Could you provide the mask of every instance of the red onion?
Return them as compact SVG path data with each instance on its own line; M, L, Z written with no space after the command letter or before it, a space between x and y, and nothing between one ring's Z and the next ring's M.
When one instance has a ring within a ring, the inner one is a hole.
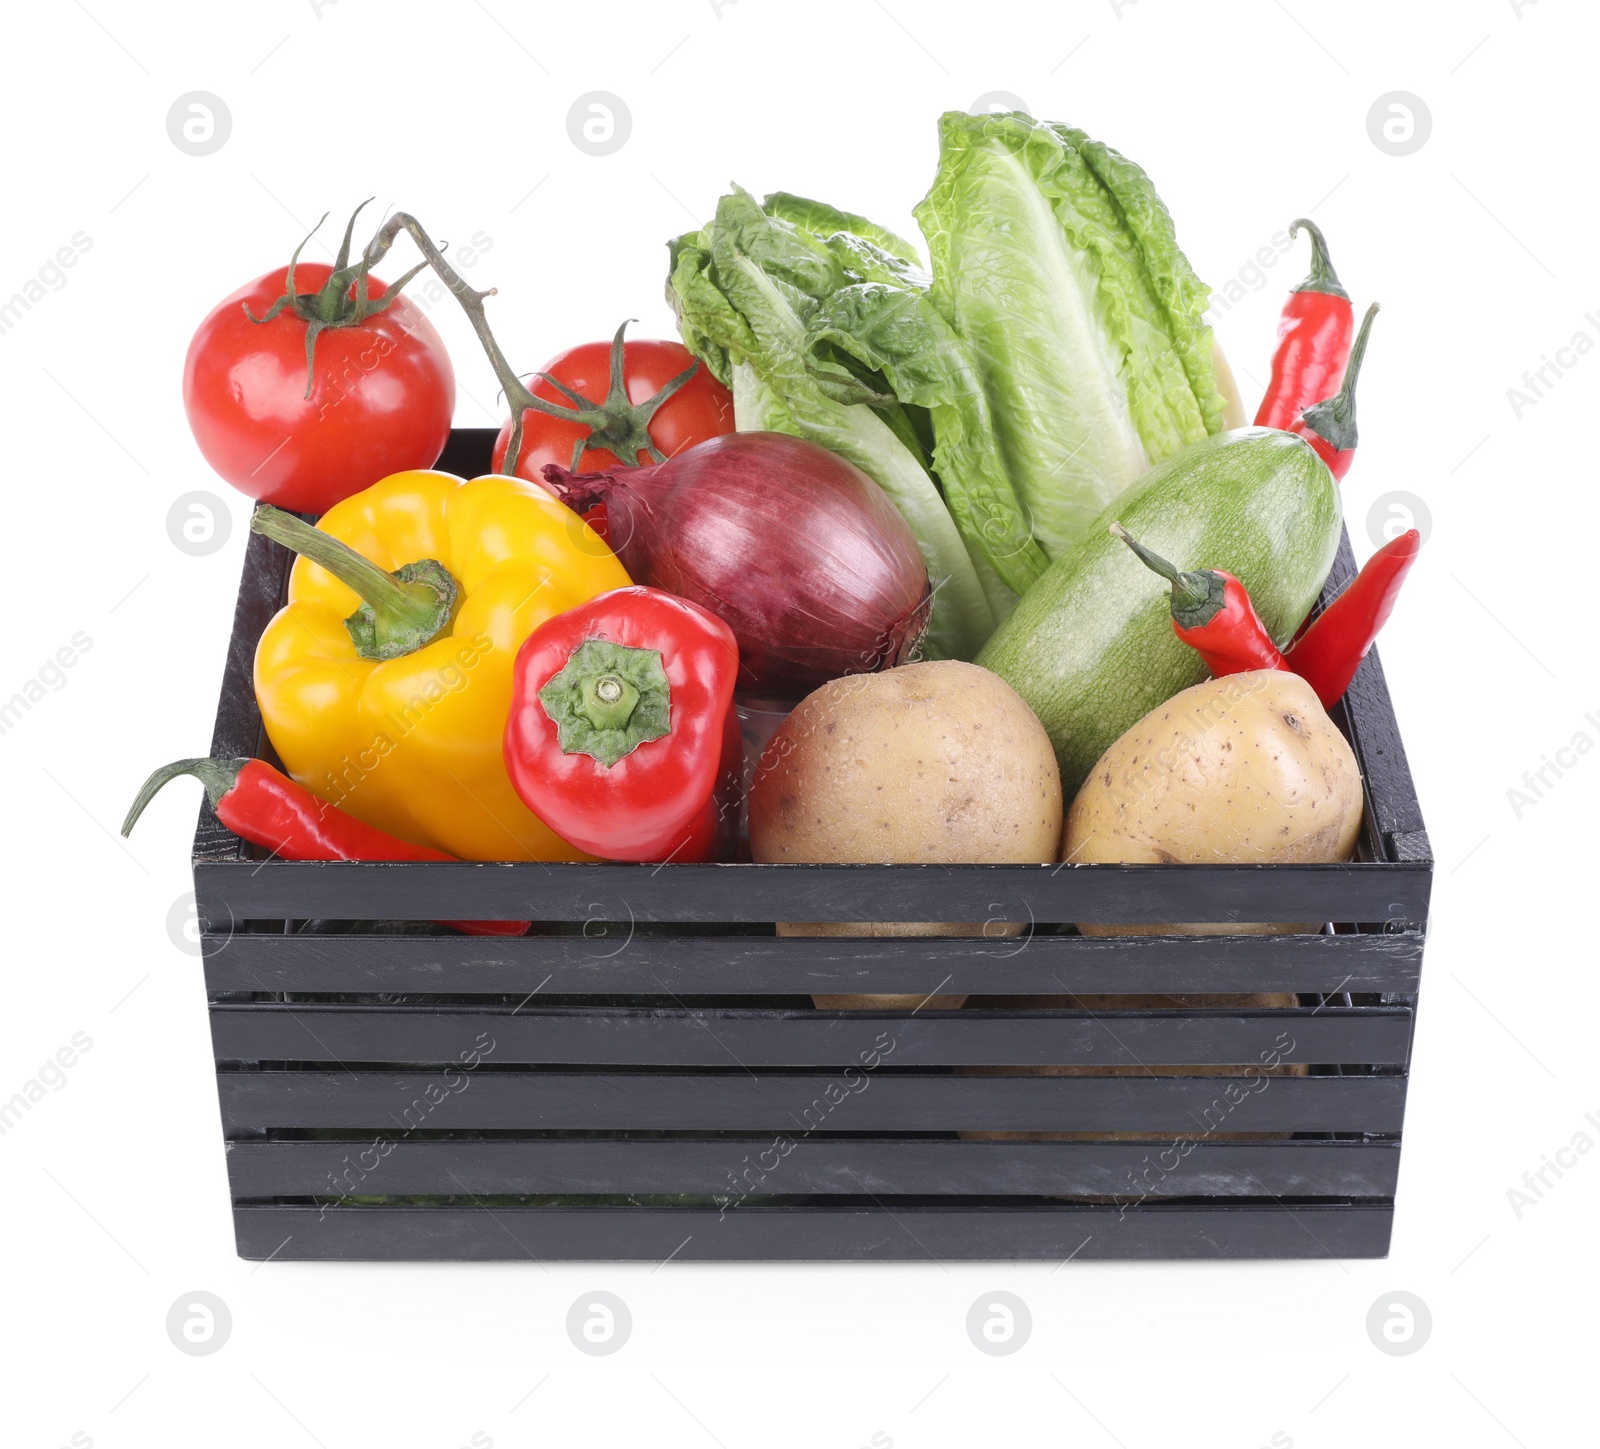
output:
M812 442L781 434L754 432L718 435L656 465L581 475L547 464L543 478L579 514L604 503L611 546L633 579L701 604L721 617L735 633L741 648L741 692L795 698L840 675L877 671L907 661L926 628L932 600L926 567L907 524L877 483L853 464Z

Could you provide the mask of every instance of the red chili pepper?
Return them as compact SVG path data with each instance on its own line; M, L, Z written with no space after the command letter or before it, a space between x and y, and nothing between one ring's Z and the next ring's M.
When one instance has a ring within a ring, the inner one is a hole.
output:
M154 772L141 788L123 824L121 833L126 837L148 803L167 782L183 774L201 779L218 819L234 833L288 860L451 861L458 857L403 841L363 822L305 789L263 761L247 758L179 760ZM449 921L441 923L473 935L519 936L527 933L529 921Z
M1390 541L1373 555L1346 589L1315 618L1287 653L1285 667L1300 675L1309 683L1326 709L1332 707L1346 690L1358 666L1391 613L1402 584L1420 552L1421 534L1413 528Z
M1228 572L1210 569L1181 571L1134 539L1120 523L1113 521L1110 531L1127 545L1146 566L1171 582L1171 613L1175 635L1198 652L1216 678L1252 670L1285 668L1284 659L1253 607L1243 582Z
M1352 305L1331 264L1325 240L1318 227L1307 219L1298 219L1289 228L1291 238L1304 228L1312 238L1312 265L1308 277L1288 295L1281 315L1271 377L1255 420L1256 425L1293 431L1304 409L1332 395L1341 385L1354 331Z
M1342 480L1349 470L1358 441L1355 391L1373 319L1380 309L1375 301L1367 310L1352 350L1341 388L1336 394L1306 409L1292 430L1304 436L1330 469L1336 481Z
M550 828L579 848L614 861L699 861L714 858L723 838L719 784L737 779L742 749L732 698L739 666L738 640L720 618L696 604L647 586L612 590L545 622L528 637L518 654L505 736L506 770L521 800Z

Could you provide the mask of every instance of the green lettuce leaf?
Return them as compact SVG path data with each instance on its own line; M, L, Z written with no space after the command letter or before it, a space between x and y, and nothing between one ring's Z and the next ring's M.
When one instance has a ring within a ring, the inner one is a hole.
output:
M936 593L923 657L971 659L998 621L957 525L916 447L916 422L886 387L849 354L812 346L811 327L823 301L859 280L827 241L778 216L768 215L750 194L738 188L720 200L712 223L671 243L668 293L686 346L735 391L736 423L742 430L766 426L813 440L853 462L882 486L908 523L925 560ZM889 264L908 266L906 260L870 238L859 238ZM870 400L882 402L887 418Z
M862 216L835 208L827 204L784 192L768 193L761 206L766 215L785 221L815 237L824 238L837 234L863 239L890 256L917 268L922 266L919 252L913 244Z
M981 556L1008 589L1020 595L1044 570L1048 563L1031 533L998 451L988 403L966 351L924 291L877 280L845 286L821 301L811 320L807 351L814 360L842 352L884 378L898 402L928 410L935 440L933 463L949 509L975 563Z
M941 118L941 159L934 185L916 211L933 259L932 300L968 353L989 408L991 425L1017 498L1046 557L1055 558L1124 490L1153 463L1222 428L1223 402L1212 371L1210 334L1200 318L1208 295L1177 246L1170 217L1141 168L1077 131L1036 121L1021 113L974 116L952 111Z

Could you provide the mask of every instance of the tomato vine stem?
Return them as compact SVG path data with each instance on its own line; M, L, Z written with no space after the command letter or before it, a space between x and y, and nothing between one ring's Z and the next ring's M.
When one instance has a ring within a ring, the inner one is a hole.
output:
M692 379L700 365L697 361L665 384L653 397L636 404L628 397L625 374L624 322L613 337L609 394L599 405L546 374L536 374L570 401L570 408L536 397L513 369L489 328L484 302L498 289L474 290L454 269L417 219L400 210L391 214L367 246L362 262L363 274L386 254L403 230L463 308L488 358L511 410L512 423L501 471L513 475L522 449L525 414L530 410L587 427L588 433L576 442L571 467L576 471L586 449L607 448L625 465L636 465L639 452L647 452L656 463L666 460L649 432L650 423L657 409Z

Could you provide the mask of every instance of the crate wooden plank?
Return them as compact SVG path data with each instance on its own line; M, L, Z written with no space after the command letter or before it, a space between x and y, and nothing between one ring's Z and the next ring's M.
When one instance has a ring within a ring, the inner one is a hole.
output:
M547 993L772 995L871 991L925 995L937 991L992 994L1341 991L1404 994L1417 989L1424 941L1420 932L1280 936L1107 938L1045 934L1006 942L919 938L785 938L745 935L663 936L623 927L614 935L525 937L510 940L449 936L209 934L202 938L207 988L212 991Z
M261 754L265 736L253 693L253 659L260 635L280 605L294 554L260 535L252 533L247 542L239 592L222 678L210 752L216 758L249 757ZM202 792L193 851L193 861L212 860L236 861L244 857L243 842L219 822L206 796Z
M222 1002L211 1006L213 1042L217 1060L426 1063L464 1061L488 1039L495 1064L747 1067L873 1066L1030 1065L1258 1065L1276 1055L1289 1062L1402 1065L1410 1048L1411 1010L1402 1006L1234 1011L1169 1010L1104 1012L971 1010L900 1013L725 1009L618 1009L491 1006Z
M1371 863L1284 865L918 865L529 863L304 862L195 860L194 871L199 913L214 931L244 919L496 919L720 922L986 920L1061 922L1305 921L1380 922L1392 919L1425 920L1431 869L1423 863Z
M1398 1177L1398 1141L1185 1142L1182 1152L1159 1143L934 1141L922 1139L748 1138L641 1140L598 1139L386 1140L380 1150L371 1136L357 1141L238 1141L227 1144L230 1182L234 1199L348 1195L711 1194L735 1198L742 1194L1031 1195L1163 1196L1392 1197Z
M1147 1204L1128 1210L1064 1204L1026 1207L745 1207L723 1214L712 1208L333 1207L322 1214L316 1206L241 1206L234 1213L239 1255L249 1259L297 1260L780 1261L916 1261L1369 1258L1387 1255L1394 1208L1390 1204L1225 1206Z
M235 1136L253 1128L434 1129L861 1131L1046 1130L1263 1131L1399 1132L1403 1121L1405 1078L1398 1076L1244 1078L953 1076L919 1072L842 1075L731 1071L725 1074L487 1070L422 1072L357 1069L334 1072L300 1070L220 1071L217 1078L224 1129Z

